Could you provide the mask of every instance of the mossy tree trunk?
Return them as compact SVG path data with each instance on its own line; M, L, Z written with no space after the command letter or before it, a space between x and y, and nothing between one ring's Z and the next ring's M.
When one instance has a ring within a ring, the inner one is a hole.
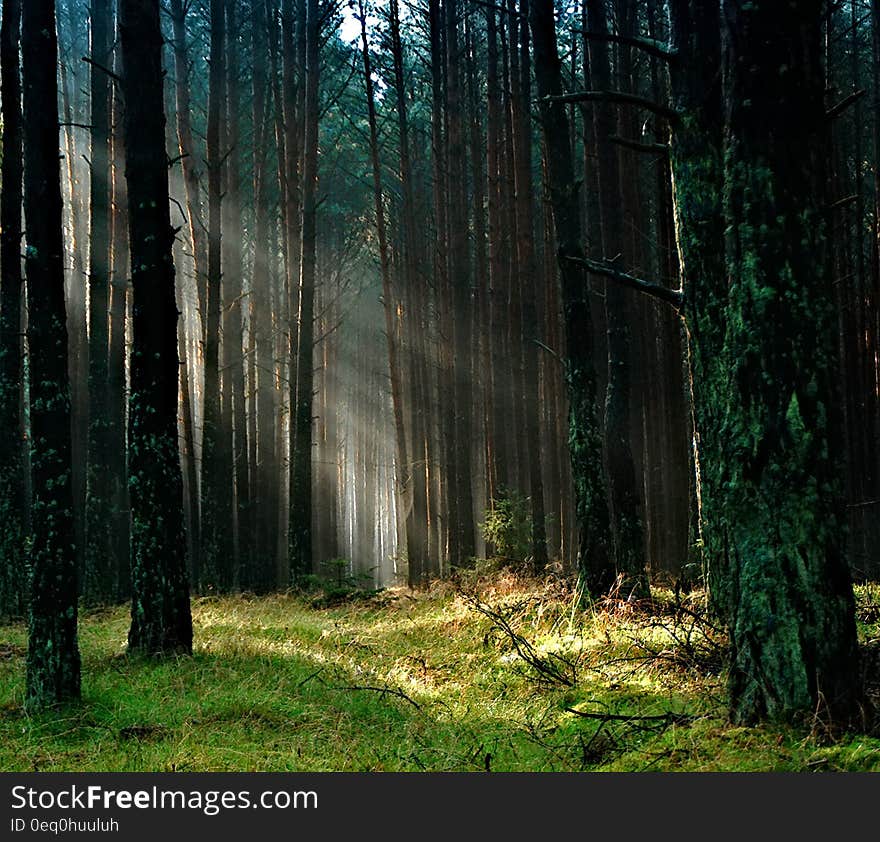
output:
M723 77L726 130L724 210L726 219L727 314L724 357L729 364L727 394L716 396L724 409L716 433L727 444L722 483L726 568L716 591L731 634L730 702L732 719L746 723L764 717L792 718L819 710L832 718L849 718L858 698L857 648L852 588L843 549L845 525L834 382L837 370L834 303L828 254L824 190L828 123L824 114L820 0L799 3L797 13L767 1L745 5L727 0L723 4Z
M66 324L57 102L57 44L54 0L29 0L23 5L22 30L23 86L24 211L27 234L26 265L29 317L28 325L33 477L32 534L30 556L31 580L26 689L27 706L37 708L80 698L80 662L77 639L77 603L78 591L71 461L71 411L68 375L68 337Z
M178 451L177 412L178 384L177 319L172 245L174 236L170 220L163 98L162 44L158 0L120 0L121 36L125 71L123 76L125 149L129 215L129 235L133 290L133 345L129 410L130 481L132 524L132 622L129 634L129 650L146 654L191 653L192 627L186 566L186 548L182 507L183 487Z
M710 583L720 572L724 549L720 497L720 472L725 461L724 443L718 436L720 402L726 391L726 366L722 356L724 334L726 286L724 256L722 117L720 77L720 23L717 5L691 0L672 0L670 5L671 45L675 58L670 69L672 104L679 115L671 134L670 152L675 238L685 302L687 349L696 442L694 456L696 490L692 541L699 547L704 574Z
M0 196L0 533L2 545L2 563L0 567L0 615L22 615L26 608L27 577L24 552L26 492L22 443L21 388L22 382L21 300L23 280L21 260L22 238L22 140L21 85L19 66L19 49L22 0L3 0L0 30L0 82L2 86L2 192Z

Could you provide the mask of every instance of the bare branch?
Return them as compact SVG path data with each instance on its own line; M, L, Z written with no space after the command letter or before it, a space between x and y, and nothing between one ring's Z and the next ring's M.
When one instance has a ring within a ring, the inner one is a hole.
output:
M108 68L95 61L89 57L83 55L82 61L100 70L106 74L117 83L123 82L120 76Z
M860 99L866 93L866 89L860 89L850 94L831 108L826 111L826 118L831 121L837 117L851 105Z
M658 154L669 155L669 146L661 143L645 143L615 135L609 135L608 138L612 143L639 152L651 154Z
M600 101L631 105L642 108L663 117L673 123L679 122L679 112L648 99L635 95L619 91L581 91L545 97L541 101L550 102L574 103L592 101Z
M591 273L601 275L617 282L624 286L651 296L672 306L677 312L681 311L684 301L684 296L682 290L673 290L658 284L641 279L590 259L569 256L565 258L582 266Z
M627 36L610 33L589 32L582 30L574 30L588 40L616 43L637 48L648 54L665 61L674 61L677 57L677 52L661 41L654 39L635 36Z

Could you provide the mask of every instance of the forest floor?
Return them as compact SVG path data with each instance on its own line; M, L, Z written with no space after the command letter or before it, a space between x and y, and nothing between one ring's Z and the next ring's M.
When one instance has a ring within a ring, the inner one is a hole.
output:
M237 770L356 771L375 770L506 771L648 770L653 771L880 770L880 738L859 734L831 735L819 719L799 729L777 726L735 727L724 718L723 636L704 619L698 596L678 598L659 591L651 609L611 599L578 609L564 582L529 581L503 574L465 588L442 584L424 593L390 590L328 607L325 601L293 596L199 598L194 600L195 650L193 657L148 661L125 655L128 612L123 606L83 614L80 631L83 671L83 704L33 717L22 711L26 631L23 625L0 627L0 770L204 771ZM880 636L880 590L859 589L860 634L869 649Z

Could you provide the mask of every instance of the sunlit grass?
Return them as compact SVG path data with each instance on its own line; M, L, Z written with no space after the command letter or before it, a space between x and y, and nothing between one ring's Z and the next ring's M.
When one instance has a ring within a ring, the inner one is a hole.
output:
M83 663L83 703L78 706L30 717L23 710L25 629L20 625L0 628L0 769L7 770L553 770L791 770L880 768L880 740L855 734L831 743L821 732L774 727L740 728L727 724L723 703L724 677L716 657L724 643L710 627L677 613L670 594L661 594L654 614L616 602L572 612L572 596L559 584L527 582L501 577L464 595L447 585L422 594L401 590L321 611L295 596L205 598L193 601L196 647L193 657L150 662L125 656L128 613L123 606L84 616L79 632ZM875 591L860 590L860 633L865 640L880 638L880 599ZM538 663L556 663L565 682L548 680L516 650L516 641L489 618L494 612L530 647ZM670 722L651 718L674 714Z

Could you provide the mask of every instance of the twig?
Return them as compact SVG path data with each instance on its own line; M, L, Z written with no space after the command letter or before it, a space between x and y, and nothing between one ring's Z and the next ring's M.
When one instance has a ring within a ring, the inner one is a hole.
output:
M694 717L689 715L670 712L658 715L632 715L584 712L567 706L565 710L580 717L599 721L604 723L611 722L673 724L686 724L692 722Z
M377 692L383 695L392 695L401 698L414 706L417 710L421 710L421 706L399 688L395 688L384 686L356 685L350 686L341 686L333 687L332 689L344 691L350 691L354 690L359 691L370 691Z

